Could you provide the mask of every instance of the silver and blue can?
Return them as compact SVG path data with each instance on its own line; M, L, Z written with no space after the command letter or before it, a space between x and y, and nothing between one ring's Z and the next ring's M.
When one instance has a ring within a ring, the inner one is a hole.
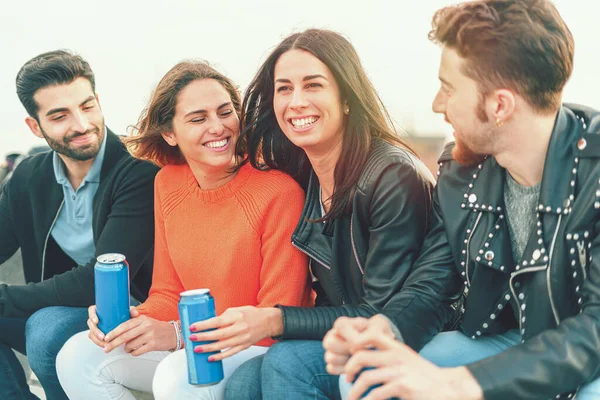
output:
M216 317L216 312L214 299L210 294L209 289L198 289L196 290L191 290L180 293L179 310L180 321L185 343L185 348L188 371L188 382L193 385L212 385L221 381L224 377L222 361L217 361L209 362L208 357L219 352L197 353L194 352L194 347L203 345L213 342L191 342L190 337L191 333L189 329L191 324L211 318Z
M130 318L129 275L129 266L124 255L116 253L109 253L98 256L94 271L95 283L95 293L96 311L99 322L98 327L105 335Z

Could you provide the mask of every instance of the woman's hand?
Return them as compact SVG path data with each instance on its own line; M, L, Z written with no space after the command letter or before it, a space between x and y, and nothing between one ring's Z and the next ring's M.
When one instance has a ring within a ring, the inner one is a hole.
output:
M135 356L141 355L151 351L167 351L176 348L176 334L172 324L168 322L159 321L144 315L140 315L138 311L135 307L130 307L131 319L121 324L116 328L105 336L104 341L104 348L106 353L125 343L125 351Z
M105 348L104 335L97 326L99 322L96 312L96 307L97 306L93 305L88 308L88 317L87 323L89 330L88 336L92 341L93 343L102 348Z
M188 327L181 327L194 333L190 337L190 341L197 342L216 341L212 343L194 347L194 352L213 352L222 350L227 348L229 350L210 356L208 361L217 361L231 356L266 338L279 335L283 328L281 311L276 308L259 308L250 306L229 308L222 315L203 321L195 323Z

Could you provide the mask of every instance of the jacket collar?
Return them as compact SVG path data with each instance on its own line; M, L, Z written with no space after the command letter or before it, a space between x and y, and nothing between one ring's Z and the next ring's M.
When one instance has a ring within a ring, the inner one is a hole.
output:
M100 181L103 181L105 177L109 174L116 165L119 160L124 156L127 151L124 145L119 136L115 134L109 129L107 128L106 148L100 176Z
M542 213L567 214L574 197L577 170L578 158L575 152L575 146L582 133L580 124L569 109L562 107L559 111L551 137L546 156L539 200L538 211Z
M546 156L538 206L539 213L567 214L574 197L578 159L575 147L577 140L581 134L581 126L571 111L562 106L557 115ZM488 157L475 169L467 167L472 170L472 178L463 196L462 208L502 214L504 206L503 193L505 175L504 168L499 165L494 157Z

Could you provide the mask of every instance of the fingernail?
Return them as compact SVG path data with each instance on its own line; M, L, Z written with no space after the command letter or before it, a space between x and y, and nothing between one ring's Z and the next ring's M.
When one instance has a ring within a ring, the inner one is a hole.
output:
M197 353L202 353L202 351L203 351L201 346L198 346L194 348L194 352ZM210 358L209 356L209 360L210 362Z
M197 329L193 326L190 326L189 329L191 332L195 332L196 330Z
M215 357L213 356L209 356L208 359L209 362L211 362L215 361Z
M98 324L99 322L97 318L94 318L93 320L95 324Z
M195 335L190 335L189 338L191 341L195 341L197 340L197 336Z
M98 333L97 336L100 340L103 340L104 339L104 335L102 333Z

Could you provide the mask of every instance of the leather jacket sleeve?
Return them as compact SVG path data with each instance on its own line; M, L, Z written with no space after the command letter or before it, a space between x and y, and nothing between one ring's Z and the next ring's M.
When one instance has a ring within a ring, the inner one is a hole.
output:
M597 234L592 243L590 271L588 279L582 288L583 310L580 314L563 320L557 328L547 330L532 338L497 355L466 366L482 387L486 400L496 400L512 398L525 399L552 398L558 393L565 393L600 376L600 317L600 222L596 222L594 230Z
M368 206L369 231L368 249L363 268L364 274L362 282L364 295L361 303L356 305L345 304L338 307L325 307L303 308L281 306L284 325L283 339L306 339L321 340L339 316L359 317L369 317L379 312L383 307L403 285L420 250L427 227L431 202L431 181L412 165L402 161L390 165L381 172L379 178L358 196L366 196L359 202Z
M423 250L412 271L401 290L397 292L384 308L382 313L390 319L400 331L403 341L417 352L458 315L455 303L461 294L462 283L455 266L439 206L438 191L436 187L433 195L432 218L429 231L423 245Z

